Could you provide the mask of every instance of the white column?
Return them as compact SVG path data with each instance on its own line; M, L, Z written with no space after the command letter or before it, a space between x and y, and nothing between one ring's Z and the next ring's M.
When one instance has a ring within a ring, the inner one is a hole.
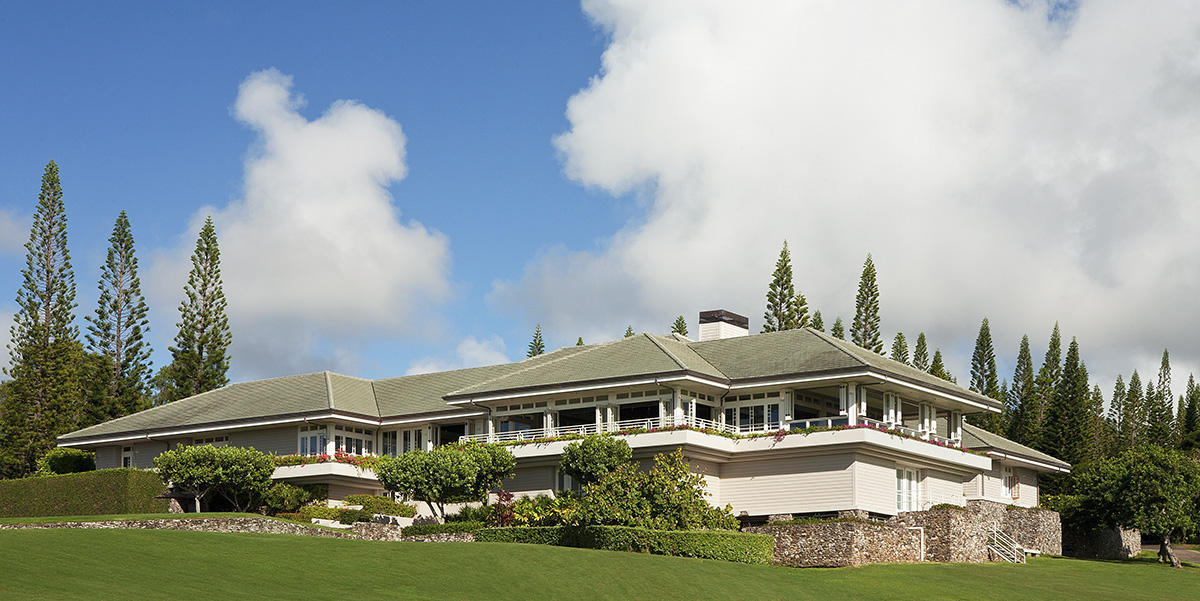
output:
M786 424L792 421L794 412L794 392L789 390L790 391L784 391L781 397L782 400L780 409L782 422L781 426L786 428Z
M962 435L962 413L959 411L950 411L949 428L948 437L957 442L961 443Z
M543 429L549 434L554 426L554 413L547 409L543 411Z
M596 405L594 409L594 414L597 433L604 431L604 417L603 413L604 409L600 405Z
M425 450L430 452L434 447L434 424L430 424L422 427Z
M846 416L849 424L852 425L856 424L860 413L859 386L854 383L849 383L842 386L840 395L841 399L842 414Z
M688 422L685 421L686 416L680 393L678 388L672 388L673 418L673 425L681 425Z
M490 442L494 442L495 438L496 426L496 418L489 416L486 420L487 428L486 432L488 436L487 440Z
M919 419L918 430L927 438L935 428L935 424L934 419L930 416L935 415L934 407L927 403L920 403L919 408Z

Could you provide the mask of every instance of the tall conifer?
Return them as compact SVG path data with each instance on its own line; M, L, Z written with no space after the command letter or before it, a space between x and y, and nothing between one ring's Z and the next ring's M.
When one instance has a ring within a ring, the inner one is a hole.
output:
M1094 437L1090 395L1086 367L1081 362L1078 342L1072 338L1050 405L1046 409L1040 450L1075 465L1092 459Z
M1182 420L1182 436L1185 440L1190 438L1195 434L1200 431L1200 386L1197 385L1192 374L1189 374L1188 382L1185 397L1185 408Z
M833 337L843 340L845 340L845 331L844 327L843 322L840 316L835 319L835 321L830 332Z
M872 258L869 253L862 271L856 301L856 312L851 328L851 341L859 346L882 355L883 347L880 331L880 321L879 294L876 276L876 270Z
M800 328L808 325L808 309L805 297L795 291L790 253L785 240L780 252L766 296L767 309L764 313L764 324L761 332L772 332Z
M822 316L820 311L818 310L813 313L809 326L818 331L824 332L825 330Z
M956 383L956 379L949 373L945 366L940 349L936 349L931 363L928 372L929 373L944 380Z
M635 335L635 333L631 325L628 325L627 328L624 333L623 337L626 338L631 337Z
M891 358L905 364L909 364L909 352L908 345L903 332L898 332L894 338L891 353Z
M688 331L687 322L683 316L684 315L678 315L671 328L672 333L687 337Z
M1037 400L1036 404L1037 412L1036 417L1030 416L1038 426L1038 437L1045 426L1046 412L1053 399L1058 386L1062 368L1062 356L1061 335L1059 325L1056 321L1052 330L1046 352L1035 380ZM1034 448L1038 448L1039 441L1035 438L1026 444L1033 444Z
M229 381L227 374L230 360L228 349L232 341L226 313L226 303L220 269L220 254L215 229L210 216L201 229L191 261L192 267L184 288L185 298L179 306L181 320L178 325L179 329L171 348L172 362L163 368L159 376L160 385L159 402L169 402L225 386Z
M981 323L972 357L970 389L990 398L1003 402L998 383L998 378L994 348L992 341L988 319L984 318ZM1004 435L1003 416L992 413L980 413L969 416L970 422L991 432Z
M1111 425L1113 431L1109 446L1107 451L1110 455L1114 455L1124 450L1124 442L1121 434L1123 426L1122 423L1126 394L1125 384L1121 375L1118 375L1115 383L1112 397L1109 404L1108 417L1108 421Z
M150 383L152 376L150 356L151 348L145 337L149 330L148 309L141 291L138 266L130 224L125 211L121 211L116 220L98 286L100 293L95 315L86 317L89 323L86 339L89 352L105 357L107 369L99 383L100 402L91 403L89 421L95 423L136 412L149 406Z
M527 358L535 357L544 353L545 351L541 326L539 322L536 326L531 340L528 346L527 354Z
M1166 448L1174 448L1177 443L1174 436L1173 411L1174 399L1171 389L1171 373L1168 350L1164 349L1159 370L1157 383L1152 390L1152 394L1147 394L1146 407L1146 425L1145 438L1147 442Z
M1145 402L1139 374L1135 368L1130 377L1122 406L1122 415L1120 421L1120 440L1121 448L1126 449L1132 448L1143 442L1143 435L1145 427Z
M1029 339L1028 335L1024 335L1020 344L1012 384L1009 390L1006 406L1006 410L1009 415L1007 435L1016 442L1027 445L1036 440L1040 424L1034 421L1039 414Z
M15 477L27 475L36 469L36 460L55 445L56 437L72 430L78 425L82 410L81 368L83 353L74 319L76 287L67 242L67 219L57 164L52 161L45 166L36 210L33 215L29 240L26 244L26 267L21 271L23 280L16 297L17 308L10 334L10 367L5 371L9 377L0 406L0 475Z
M929 363L930 359L928 354L926 337L924 332L920 332L918 336L912 357L912 366L923 371L929 371Z

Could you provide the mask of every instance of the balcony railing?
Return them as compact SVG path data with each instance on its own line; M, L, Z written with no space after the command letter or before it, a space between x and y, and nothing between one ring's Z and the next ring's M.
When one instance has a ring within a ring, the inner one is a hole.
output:
M594 423L533 429L515 430L461 436L459 440L464 443L469 442L495 443L532 441L572 435L587 435L605 432L620 432L634 430L656 430L665 428L682 427L740 435L798 429L847 427L851 425L847 416L833 416L783 422L771 421L741 425L727 424L705 419L684 417L677 420L669 416L665 418L642 418L625 420L599 425ZM898 432L905 435L949 446L961 446L961 440L934 435L897 424L892 424L869 418L861 417L856 420L856 425Z

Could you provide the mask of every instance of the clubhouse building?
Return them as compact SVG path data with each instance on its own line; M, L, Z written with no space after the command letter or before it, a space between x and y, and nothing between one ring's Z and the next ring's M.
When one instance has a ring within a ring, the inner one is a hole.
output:
M747 319L727 311L701 312L699 339L641 334L611 342L563 348L515 363L375 380L323 372L238 383L63 435L58 445L96 451L98 467L151 467L154 456L177 445L243 445L276 455L307 457L276 469L274 478L291 482L329 484L331 500L355 493L383 491L371 470L354 466L353 457L396 454L463 441L507 444L517 460L516 475L503 486L514 494L547 494L577 486L556 468L563 448L578 436L605 433L624 437L640 461L679 448L693 469L705 476L714 505L728 505L749 524L779 515L821 515L854 510L880 517L979 499L1023 506L1038 505L1038 474L1071 470L1063 461L963 423L965 414L1001 411L999 402L811 328L749 335Z

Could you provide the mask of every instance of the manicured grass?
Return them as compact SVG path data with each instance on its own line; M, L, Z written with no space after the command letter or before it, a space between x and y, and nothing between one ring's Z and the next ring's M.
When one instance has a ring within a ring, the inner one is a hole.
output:
M260 514L220 512L212 513L192 513L176 514L162 513L140 514L94 515L64 516L25 517L13 518L0 518L0 524L33 523L51 523L74 522L105 521L155 520L168 519L189 519L243 517L254 517L259 518L268 517Z
M733 599L1002 600L1095 601L1107 599L1156 600L1195 599L1200 586L1200 568L1173 570L1148 561L1108 562L1036 557L1027 565L990 564L978 565L929 564L872 566L846 569L797 569L581 549L494 543L390 543L277 535L224 534L172 531L57 529L0 531L0 598L41 599L166 598L201 596L206 599L453 599L522 600L550 598L589 599Z

